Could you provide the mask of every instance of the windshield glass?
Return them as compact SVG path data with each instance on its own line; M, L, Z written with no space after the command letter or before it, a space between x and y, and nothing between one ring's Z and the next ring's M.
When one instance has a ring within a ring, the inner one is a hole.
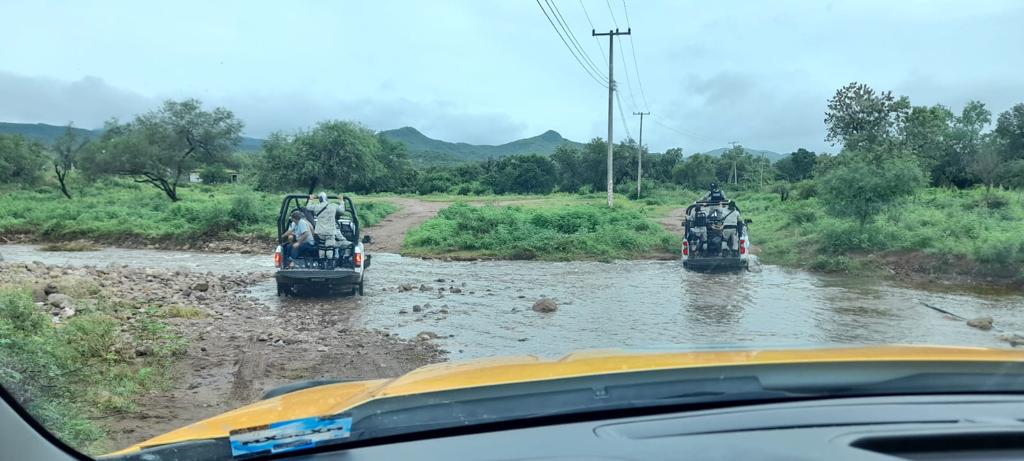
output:
M251 426L296 420L316 434L371 434L351 409L370 400L446 391L444 404L461 401L459 389L511 384L527 374L487 358L531 355L550 361L581 350L623 350L638 354L895 345L975 346L1007 351L1024 339L1024 163L1024 61L1017 58L1024 39L1024 5L1014 1L885 2L877 1L706 3L614 0L465 1L440 4L409 1L307 3L204 2L83 4L42 1L5 4L0 51L0 385L39 422L69 445L91 456L114 452L160 436L163 443L240 434L264 442ZM610 358L533 368L529 381L616 373ZM183 432L171 431L274 396L289 396L271 411ZM796 398L809 390L756 385L743 387L743 396ZM431 380L379 381L443 362L473 373L449 375L444 367L417 371ZM708 354L689 364L741 364L757 356ZM683 358L630 360L632 371L676 366ZM389 433L432 427L426 408ZM665 397L626 393L615 403L642 407ZM593 402L552 399L552 413L589 408ZM729 387L702 386L699 396L721 398ZM319 388L330 404L292 392Z

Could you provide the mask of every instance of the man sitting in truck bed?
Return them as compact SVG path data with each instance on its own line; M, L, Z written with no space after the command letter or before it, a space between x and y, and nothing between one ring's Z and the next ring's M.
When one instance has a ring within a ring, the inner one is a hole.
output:
M296 210L291 213L291 223L288 230L281 236L288 241L284 246L284 253L287 257L287 261L284 267L292 269L295 265L295 260L307 255L315 252L315 247L313 234L311 225L303 216L302 212Z

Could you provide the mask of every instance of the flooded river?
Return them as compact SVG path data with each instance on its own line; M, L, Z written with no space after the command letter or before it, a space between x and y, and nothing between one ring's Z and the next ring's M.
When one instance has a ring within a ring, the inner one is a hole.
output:
M677 262L627 261L614 263L505 261L451 262L406 258L393 254L375 254L363 298L317 299L276 298L273 280L251 287L251 294L265 303L268 315L292 309L353 309L358 326L387 330L409 339L426 330L442 336L436 341L457 359L526 353L555 356L580 348L654 348L703 346L713 344L801 345L831 343L921 343L1005 347L995 333L973 329L921 305L921 300L966 317L991 315L1000 329L1011 331L1024 330L1024 297L1017 294L983 294L953 289L937 292L911 288L881 280L821 275L764 265L758 271L729 274L701 274L684 271ZM94 252L66 253L43 252L31 245L2 245L0 252L7 261L39 261L49 264L102 266L113 263L131 266L221 272L271 271L271 255L210 254L154 250L106 249ZM559 302L559 311L545 315L530 310L533 303L544 295ZM411 284L417 289L400 293L399 284ZM461 293L449 293L450 286L462 289ZM422 284L431 291L419 291Z

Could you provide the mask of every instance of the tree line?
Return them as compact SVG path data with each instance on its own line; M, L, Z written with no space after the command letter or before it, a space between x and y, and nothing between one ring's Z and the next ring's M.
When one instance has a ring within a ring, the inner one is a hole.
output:
M205 183L226 181L226 168L241 169L256 188L269 191L303 191L312 180L329 189L360 193L373 192L483 194L574 192L600 192L606 188L606 142L599 137L581 145L562 144L549 156L528 153L449 166L413 168L406 147L352 121L324 121L309 129L291 133L279 132L269 136L259 153L236 153L244 125L228 108L204 109L200 100L166 101L159 107L123 123L115 119L106 123L101 138L89 141L70 129L49 147L16 135L0 135L0 184L34 184L43 179L49 166L62 194L71 199L68 176L73 170L86 179L116 175L156 187L172 201L179 200L178 188L198 168ZM958 114L943 105L913 106L908 97L879 92L864 84L852 83L839 89L827 103L825 115L825 139L840 148L838 154L819 154L800 148L773 164L738 145L718 156L700 154L685 156L681 147L651 154L631 139L616 144L613 170L616 187L627 193L635 189L637 157L643 155L643 178L655 186L666 183L699 190L714 181L733 188L788 188L783 184L809 181L847 210L859 208L847 203L855 194L843 193L865 185L865 194L880 195L880 190L893 190L895 198L926 184L944 187L1024 187L1024 102L994 118L982 102L970 101ZM855 199L874 210L883 209L892 198L880 201L862 195Z

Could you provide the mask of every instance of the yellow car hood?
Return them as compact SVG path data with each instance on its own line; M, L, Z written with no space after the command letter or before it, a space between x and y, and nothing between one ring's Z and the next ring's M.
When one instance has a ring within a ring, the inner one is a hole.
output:
M686 352L627 352L616 350L600 350L577 352L555 360L547 360L532 356L501 357L425 366L396 378L332 384L315 387L260 401L195 423L150 439L112 454L123 454L151 446L179 442L187 440L226 437L233 430L288 420L340 413L371 400L390 397L464 388L618 373L700 367L801 363L888 361L952 361L983 362L1024 361L1024 352L999 349L923 346L883 346L836 348L760 350L713 350Z

